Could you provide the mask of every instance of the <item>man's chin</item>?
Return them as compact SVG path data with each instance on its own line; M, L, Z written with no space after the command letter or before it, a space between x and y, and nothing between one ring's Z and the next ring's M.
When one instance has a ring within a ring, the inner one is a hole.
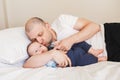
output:
M52 41L48 42L50 43L44 43L43 45L48 47L49 46L51 45Z
M46 47L47 45L47 47L51 45L49 44L45 44Z
M43 45L48 47L50 45L45 43Z

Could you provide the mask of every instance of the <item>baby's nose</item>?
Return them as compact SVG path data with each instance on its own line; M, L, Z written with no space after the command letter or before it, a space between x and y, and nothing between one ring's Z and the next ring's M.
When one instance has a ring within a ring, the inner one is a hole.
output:
M44 53L44 50L39 50L40 55L42 53Z

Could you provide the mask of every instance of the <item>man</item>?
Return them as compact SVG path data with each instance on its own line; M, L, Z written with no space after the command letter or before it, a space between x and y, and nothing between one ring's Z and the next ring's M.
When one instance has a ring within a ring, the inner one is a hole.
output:
M26 23L25 27L26 33L31 41L37 40L40 43L46 46L47 46L52 42L56 41L57 39L60 40L55 47L55 49L59 49L63 51L69 50L73 44L80 42L81 42L88 39L88 43L89 42L91 37L93 36L92 40L93 39L96 43L96 38L93 37L97 37L92 35L95 35L97 33L98 35L102 33L98 33L103 31L103 27L100 26L100 25L86 19L82 18L75 17L70 15L61 15L59 18L54 21L52 25L49 24L41 19L37 20L35 19L36 20L31 19ZM56 58L60 57L59 58L58 63L60 66L64 66L68 65L68 61L66 57L62 57L61 55L61 57L57 56ZM28 64L32 65L34 63L34 59L36 60L40 60L36 58L38 58L38 57L35 56L31 58L26 62L26 66ZM32 23L37 23L39 24L36 24L33 28ZM104 52L106 52L105 47L105 45L103 45ZM104 39L102 39L102 44L104 44ZM108 61L109 59L110 61L109 57L110 58L108 54ZM105 36L103 35L105 34L101 35L100 36ZM115 61L119 61L117 60L112 60ZM39 56L40 59L41 57ZM40 23L38 23L39 21ZM103 38L105 37L101 37ZM30 23L32 24L29 24Z

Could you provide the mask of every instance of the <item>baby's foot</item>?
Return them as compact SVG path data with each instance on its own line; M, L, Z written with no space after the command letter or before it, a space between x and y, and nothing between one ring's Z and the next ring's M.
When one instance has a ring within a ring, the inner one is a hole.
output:
M98 58L98 62L105 61L107 61L107 57L105 56L101 56L99 57Z
M103 53L103 49L92 49L92 47L89 51L89 53L94 55L94 56L98 57L99 54Z

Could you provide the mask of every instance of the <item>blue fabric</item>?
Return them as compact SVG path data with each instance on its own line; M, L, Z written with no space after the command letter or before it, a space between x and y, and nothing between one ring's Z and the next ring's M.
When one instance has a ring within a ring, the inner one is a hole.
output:
M68 57L71 59L71 62L72 62L72 66L84 66L84 65L89 65L89 64L92 64L98 62L98 58L92 55L93 55L88 53L88 51L90 47L90 45L85 42L82 43L78 43L72 46L72 48L68 51L68 53L67 53ZM84 49L85 47L87 47L86 49ZM81 44L82 44L82 45ZM84 47L84 48L83 47Z
M91 45L87 43L85 41L78 43L77 43L72 46L72 48L76 47L74 48L78 47L82 48L85 52L88 52L89 48L90 50Z
M45 66L55 68L57 67L57 65L55 61L52 60L50 61L46 64L45 65Z

